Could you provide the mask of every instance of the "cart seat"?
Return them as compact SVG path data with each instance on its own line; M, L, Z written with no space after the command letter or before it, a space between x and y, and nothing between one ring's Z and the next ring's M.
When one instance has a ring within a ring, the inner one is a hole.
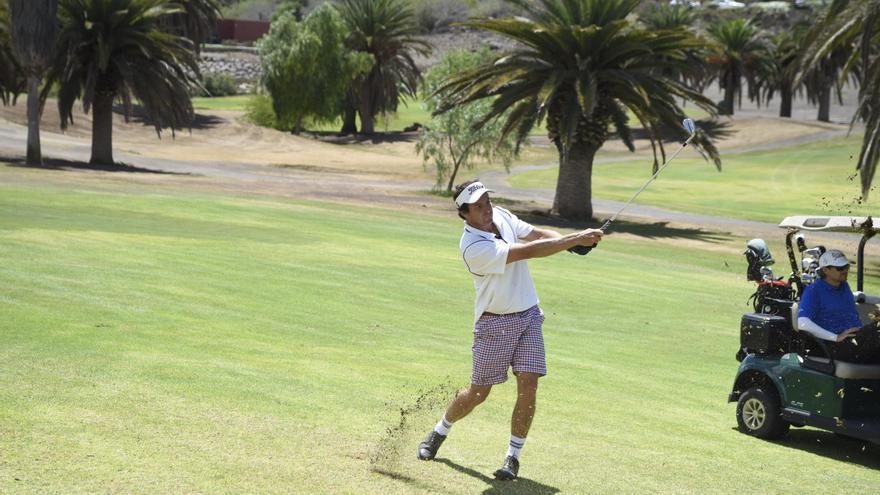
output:
M834 361L835 367L834 376L845 379L880 379L880 364L876 365L867 364L853 363L837 360ZM832 361L828 358L818 357L809 357L810 360L823 364L828 364ZM804 363L804 357L798 355L798 359L799 363Z
M880 379L880 364L868 364L854 363L836 360L834 362L834 376L845 379ZM797 325L798 303L796 302L792 304L792 327L795 332L799 332ZM809 357L812 361L824 364L829 364L832 360L822 357ZM804 356L797 355L799 363L804 363ZM874 307L874 304L857 304L857 306L872 306L868 311Z

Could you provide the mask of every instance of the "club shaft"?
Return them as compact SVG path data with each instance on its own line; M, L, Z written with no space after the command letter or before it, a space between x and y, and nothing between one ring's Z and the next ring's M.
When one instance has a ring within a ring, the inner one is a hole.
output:
M603 225L603 227L609 225L638 197L640 193L644 191L652 181L656 179L659 175L671 162L690 142L694 136L692 133L688 138L666 161L632 197Z

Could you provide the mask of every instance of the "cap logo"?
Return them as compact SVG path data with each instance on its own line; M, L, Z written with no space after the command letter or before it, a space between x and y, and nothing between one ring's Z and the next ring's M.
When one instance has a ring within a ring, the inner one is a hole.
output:
M459 207L468 202L467 199L471 197L475 192L486 189L484 185L480 182L476 182L466 187L456 198L455 203Z

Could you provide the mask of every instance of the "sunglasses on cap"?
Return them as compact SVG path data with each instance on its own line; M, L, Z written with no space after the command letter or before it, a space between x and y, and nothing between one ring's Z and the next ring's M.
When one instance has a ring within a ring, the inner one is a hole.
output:
M843 266L829 266L828 268L834 269L835 270L839 272L846 271L849 269L849 265L845 265Z

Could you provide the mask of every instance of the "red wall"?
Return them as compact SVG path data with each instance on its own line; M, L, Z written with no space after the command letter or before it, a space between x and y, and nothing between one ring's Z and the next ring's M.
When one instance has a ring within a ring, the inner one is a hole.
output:
M268 32L270 24L266 21L231 20L225 19L219 21L217 25L217 35L220 41L227 40L232 40L240 42L249 42L256 41Z

